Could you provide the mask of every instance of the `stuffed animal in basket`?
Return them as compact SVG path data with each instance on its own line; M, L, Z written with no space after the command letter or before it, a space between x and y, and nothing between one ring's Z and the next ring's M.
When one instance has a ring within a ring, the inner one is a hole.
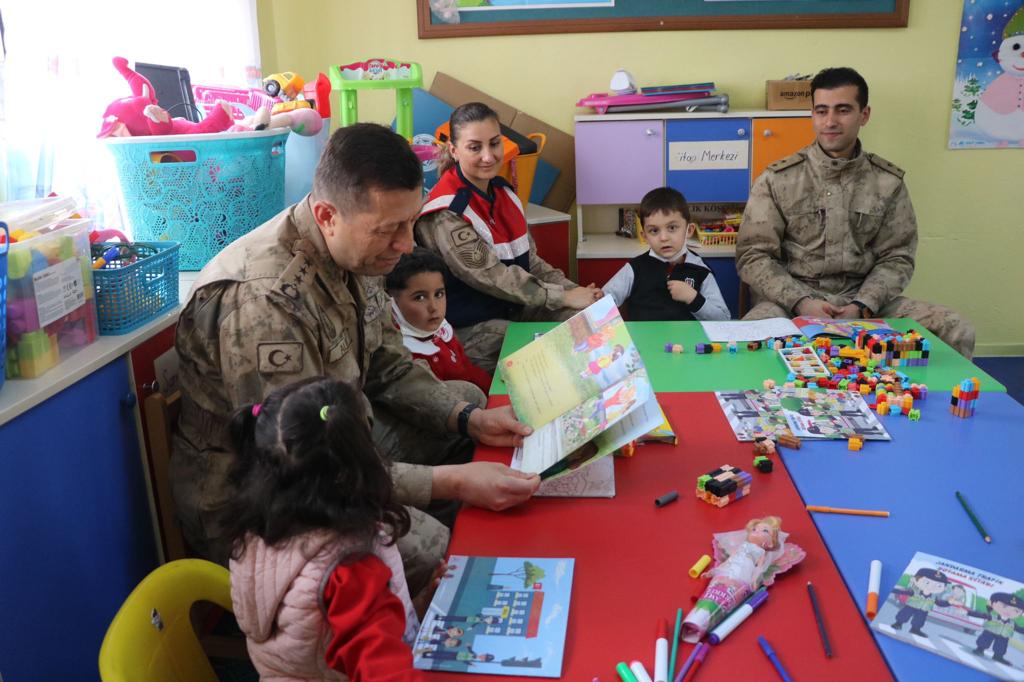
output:
M127 60L121 57L114 57L113 65L129 84L133 96L118 99L111 103L104 112L102 126L98 137L191 134L220 132L228 129L233 123L228 105L222 101L212 108L205 119L197 123L181 118L171 118L167 111L159 107L154 88L148 79L129 68Z
M247 131L280 128L288 128L293 132L302 136L316 136L322 129L325 121L317 110L310 108L304 108L275 114L271 114L270 108L264 106L251 116L243 119L228 129L232 131Z

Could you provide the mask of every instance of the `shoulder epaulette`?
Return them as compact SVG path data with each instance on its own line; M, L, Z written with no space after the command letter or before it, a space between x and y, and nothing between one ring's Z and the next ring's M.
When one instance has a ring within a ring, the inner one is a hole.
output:
M782 171L795 166L805 161L806 157L802 154L796 153L774 162L766 167L774 172Z
M457 215L462 216L469 204L471 197L470 190L464 187L456 191L454 198L448 207L450 211Z
M867 156L870 162L874 165L892 174L901 179L906 175L904 170L881 157L868 152Z

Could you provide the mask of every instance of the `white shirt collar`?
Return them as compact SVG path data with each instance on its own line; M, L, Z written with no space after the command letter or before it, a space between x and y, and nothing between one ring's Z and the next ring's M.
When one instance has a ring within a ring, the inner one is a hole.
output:
M423 330L414 326L405 319L396 301L392 299L392 310L394 320L403 338L403 343L410 352L422 355L432 355L440 351L434 340L436 338L446 343L452 339L454 330L446 318L437 330L433 332Z
M648 255L662 262L668 263L678 261L679 265L685 260L695 265L707 267L698 255L684 245L679 252L668 258L663 257L656 253L653 249L649 250ZM685 259L681 258L685 254Z

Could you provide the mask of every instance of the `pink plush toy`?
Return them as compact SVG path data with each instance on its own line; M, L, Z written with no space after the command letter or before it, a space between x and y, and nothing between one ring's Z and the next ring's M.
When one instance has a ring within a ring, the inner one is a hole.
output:
M171 118L165 110L159 107L152 84L145 78L128 67L128 61L121 57L114 57L113 65L128 83L132 91L132 96L116 100L109 105L104 113L102 127L97 137L192 134L226 131L233 123L228 106L224 101L218 102L220 106L212 108L205 119L196 124L183 118Z

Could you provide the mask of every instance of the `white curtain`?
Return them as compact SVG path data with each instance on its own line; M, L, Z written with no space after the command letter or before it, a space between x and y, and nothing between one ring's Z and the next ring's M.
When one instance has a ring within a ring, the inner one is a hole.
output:
M107 152L96 139L104 109L114 99L131 95L128 85L110 64L113 57L122 56L133 65L136 61L188 68L192 84L258 87L261 78L255 0L177 0L173 3L132 0L0 0L7 56L0 55L0 171L0 201L43 197L52 192L75 197L80 207L102 227L121 227L115 170Z

